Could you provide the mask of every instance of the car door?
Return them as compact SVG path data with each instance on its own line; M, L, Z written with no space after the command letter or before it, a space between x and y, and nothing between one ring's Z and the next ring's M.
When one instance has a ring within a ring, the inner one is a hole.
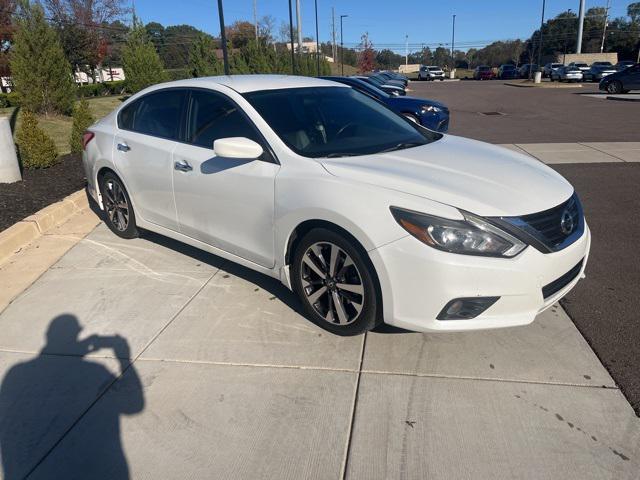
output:
M180 138L188 91L184 89L166 89L147 94L121 110L118 116L118 130L115 137L114 152L114 161L119 172L135 205L137 215L147 221L177 231L178 227L172 184L173 167L172 156L176 141Z
M640 89L640 65L635 65L626 69L624 73L624 79L622 79L623 85L624 90Z
M274 191L275 177L280 167L262 136L251 121L237 104L224 94L210 90L194 89L190 92L185 141L177 146L174 151L173 187L180 231L186 235L263 266L271 267L275 264L273 223L274 211ZM213 150L214 140L228 137L246 137L262 145L265 151L261 159L233 159L216 156Z

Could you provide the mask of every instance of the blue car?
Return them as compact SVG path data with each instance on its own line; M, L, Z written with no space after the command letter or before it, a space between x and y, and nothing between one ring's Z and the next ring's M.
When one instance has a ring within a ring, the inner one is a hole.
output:
M410 97L405 97L390 95L373 85L360 79L352 77L326 76L321 78L345 84L383 103L390 108L406 117L406 118L434 131L443 132L447 132L449 124L449 109L444 105L436 101Z

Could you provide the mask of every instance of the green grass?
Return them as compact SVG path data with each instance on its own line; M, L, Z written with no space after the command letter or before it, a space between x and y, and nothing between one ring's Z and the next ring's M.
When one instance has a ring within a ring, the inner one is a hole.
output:
M38 116L39 125L55 142L60 154L66 154L70 152L69 139L72 127L72 118L69 116ZM97 97L87 99L89 103L93 117L97 120L105 116L117 107L123 100L123 96L110 96L106 97ZM14 110L14 107L0 109L0 116L11 116ZM15 131L19 127L21 119L19 114L16 122Z

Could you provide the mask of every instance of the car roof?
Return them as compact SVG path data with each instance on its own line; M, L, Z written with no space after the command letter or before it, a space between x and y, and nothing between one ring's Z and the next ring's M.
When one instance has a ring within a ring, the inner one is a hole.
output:
M212 87L218 85L224 85L240 93L244 93L263 90L269 90L293 88L318 87L340 87L349 88L343 84L313 77L308 77L288 75L271 75L256 74L252 75L236 75L205 77L182 80L160 84L155 86L159 88L174 87Z

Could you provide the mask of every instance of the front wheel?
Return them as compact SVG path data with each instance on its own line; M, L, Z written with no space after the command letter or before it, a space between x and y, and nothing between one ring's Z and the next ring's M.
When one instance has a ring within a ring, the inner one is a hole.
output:
M130 198L124 186L119 178L111 172L108 172L102 176L100 183L100 188L105 215L104 221L113 233L122 238L129 239L138 237L139 233L136 226L135 215Z
M379 323L380 309L373 266L362 249L355 245L353 241L338 233L324 228L318 228L310 231L302 238L295 250L291 273L292 286L299 298L308 317L319 326L335 334L346 336L361 334L373 328Z

